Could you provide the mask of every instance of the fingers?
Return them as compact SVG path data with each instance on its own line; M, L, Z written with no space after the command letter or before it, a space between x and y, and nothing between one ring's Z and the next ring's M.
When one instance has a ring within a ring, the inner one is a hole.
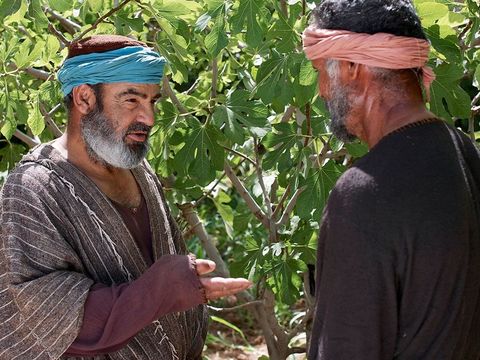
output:
M219 298L235 294L239 292L247 289L252 286L252 283L246 279L242 278L228 278L215 277L211 278L199 278L205 290L207 299L212 300Z
M201 259L197 259L196 262L196 268L198 275L202 275L207 274L215 270L216 266L216 265L213 261L209 260Z

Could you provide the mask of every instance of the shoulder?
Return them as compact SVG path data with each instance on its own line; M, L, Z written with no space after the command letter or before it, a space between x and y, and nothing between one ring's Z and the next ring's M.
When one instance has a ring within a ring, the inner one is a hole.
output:
M9 173L1 190L3 197L7 195L15 197L22 197L27 196L32 198L40 196L43 192L47 191L52 185L52 170L55 166L55 162L41 154L45 146L40 146L25 155L13 171Z

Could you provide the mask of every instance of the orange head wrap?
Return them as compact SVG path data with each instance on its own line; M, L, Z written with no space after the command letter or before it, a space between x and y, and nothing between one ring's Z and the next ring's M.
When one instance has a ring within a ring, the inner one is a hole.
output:
M422 68L423 82L428 101L430 97L430 85L436 77L432 69L425 65L428 59L430 45L428 41L411 37L398 36L386 33L369 34L352 32L344 30L336 30L320 29L310 26L303 32L303 48L307 58L313 60L321 58L328 59L343 60L375 67L395 69Z

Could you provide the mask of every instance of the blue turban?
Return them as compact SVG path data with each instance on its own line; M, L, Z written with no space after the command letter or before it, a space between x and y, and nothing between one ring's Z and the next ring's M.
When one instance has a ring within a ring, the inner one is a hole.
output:
M110 51L89 53L68 58L63 64L57 75L60 82L62 91L64 95L68 95L75 87L82 84L115 83L119 82L142 83L150 83L157 84L161 81L166 60L156 52L148 48L140 46L129 46Z

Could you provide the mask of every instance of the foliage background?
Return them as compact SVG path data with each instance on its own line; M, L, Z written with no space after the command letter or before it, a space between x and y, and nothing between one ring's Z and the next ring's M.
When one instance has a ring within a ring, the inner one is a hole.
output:
M316 3L303 0L199 0L27 0L0 0L0 109L0 183L28 148L59 136L65 128L66 120L55 73L66 55L65 43L95 33L113 33L137 37L158 50L169 62L158 108L159 114L151 139L150 161L163 182L172 208L184 228L191 250L220 262L219 273L247 277L255 281L256 287L239 298L260 324L272 359L303 351L294 341L308 326L311 313L311 295L309 289L319 220L330 190L346 167L367 151L366 145L359 142L345 145L331 136L324 104L316 95L316 73L301 51L301 33L308 23L309 13ZM431 110L478 140L480 136L479 116L480 62L480 6L478 1L414 0L415 4L432 47L430 62L437 76L432 88Z

